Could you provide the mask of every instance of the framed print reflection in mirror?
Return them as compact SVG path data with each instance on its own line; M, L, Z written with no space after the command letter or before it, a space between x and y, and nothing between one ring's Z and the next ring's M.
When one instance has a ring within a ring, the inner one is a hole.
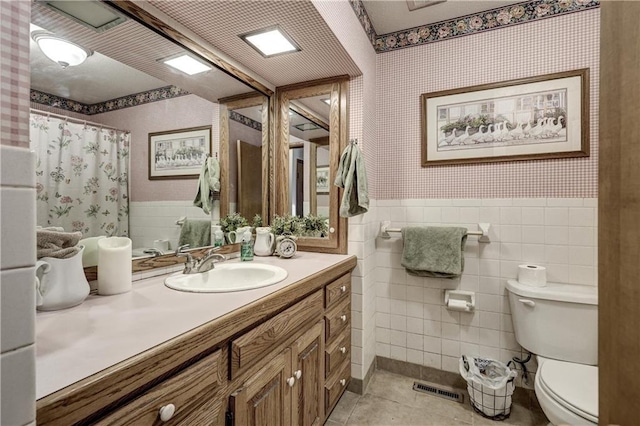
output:
M211 126L204 126L160 132L149 133L149 180L172 179L190 179L198 177L205 159L211 155L212 148L211 143Z

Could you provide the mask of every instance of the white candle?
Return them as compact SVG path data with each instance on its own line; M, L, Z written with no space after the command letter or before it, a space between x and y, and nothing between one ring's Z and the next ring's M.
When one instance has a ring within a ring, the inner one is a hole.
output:
M129 238L123 237L111 237L98 240L98 293L101 295L110 295L122 293L130 291L132 287L132 242Z

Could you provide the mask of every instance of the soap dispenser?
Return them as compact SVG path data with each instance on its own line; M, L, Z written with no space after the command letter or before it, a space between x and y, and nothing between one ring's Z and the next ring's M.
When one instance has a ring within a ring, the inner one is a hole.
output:
M241 261L252 261L254 256L252 240L252 234L250 230L244 232L241 238Z

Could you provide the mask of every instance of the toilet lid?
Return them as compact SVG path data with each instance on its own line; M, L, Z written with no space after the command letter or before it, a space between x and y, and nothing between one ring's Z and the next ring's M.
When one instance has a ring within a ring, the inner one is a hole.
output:
M598 367L553 360L546 360L541 366L538 372L541 382L552 397L568 409L578 415L597 424L598 418Z

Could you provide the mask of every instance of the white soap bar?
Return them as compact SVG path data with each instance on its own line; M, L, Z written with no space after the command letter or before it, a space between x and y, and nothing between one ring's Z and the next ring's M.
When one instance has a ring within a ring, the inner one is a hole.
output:
M98 293L101 295L110 295L122 293L130 291L132 287L132 242L129 238L123 237L112 237L98 240Z

